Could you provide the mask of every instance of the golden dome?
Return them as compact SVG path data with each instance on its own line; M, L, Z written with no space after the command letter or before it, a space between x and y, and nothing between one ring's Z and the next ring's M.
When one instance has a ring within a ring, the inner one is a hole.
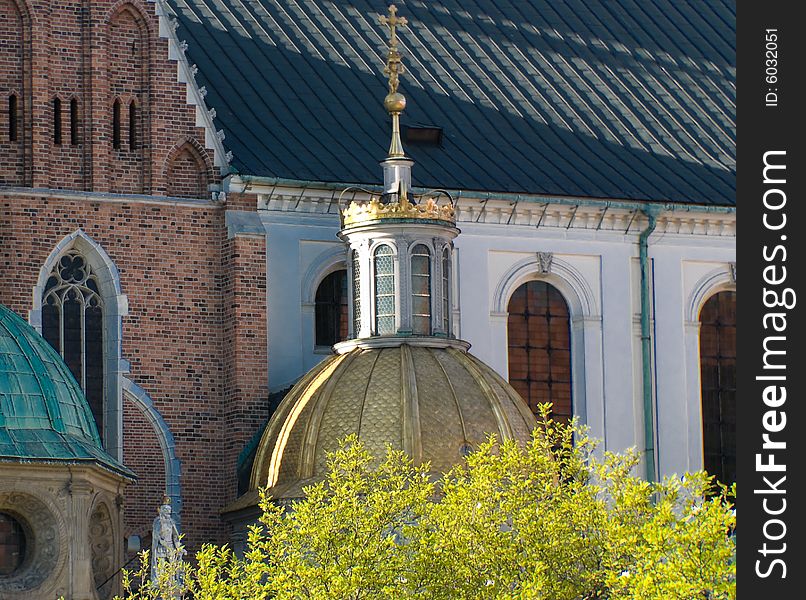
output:
M326 469L326 452L335 450L340 439L354 432L376 458L384 456L387 444L406 451L417 463L430 462L433 473L442 473L461 461L464 455L492 433L503 439L527 441L537 423L527 405L512 387L489 367L468 353L455 347L438 347L403 344L392 347L356 348L329 358L306 374L285 397L267 426L257 450L250 483L251 490L266 486L274 499L301 498L303 488L322 479Z

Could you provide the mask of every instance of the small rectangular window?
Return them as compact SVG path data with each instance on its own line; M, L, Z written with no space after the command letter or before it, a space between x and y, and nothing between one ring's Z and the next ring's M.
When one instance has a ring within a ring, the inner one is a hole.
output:
M17 124L18 118L17 113L18 109L17 104L17 96L13 94L9 96L8 112L9 124L8 136L9 134L9 141L17 141Z
M137 109L133 100L129 105L129 147L130 151L135 151L137 142L136 130L137 124Z
M78 110L78 102L76 98L72 98L70 104L70 141L71 145L79 145L78 132L78 121L79 117Z
M55 98L53 102L53 141L55 145L62 145L62 118L61 101L59 98Z
M121 146L121 104L119 99L115 99L113 106L112 141L113 148L119 150Z

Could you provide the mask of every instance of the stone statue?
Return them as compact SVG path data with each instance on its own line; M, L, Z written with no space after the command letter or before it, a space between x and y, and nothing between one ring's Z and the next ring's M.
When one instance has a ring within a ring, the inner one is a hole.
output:
M181 545L178 531L171 513L170 497L164 496L161 505L158 509L158 515L154 520L152 530L151 565L151 581L156 583L166 567L180 561L182 557L186 552ZM175 565L176 568L168 568L168 571L178 584L181 569L179 565Z

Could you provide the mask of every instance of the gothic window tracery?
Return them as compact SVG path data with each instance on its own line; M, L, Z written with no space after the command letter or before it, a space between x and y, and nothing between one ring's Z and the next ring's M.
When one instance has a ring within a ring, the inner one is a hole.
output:
M84 392L96 422L99 433L103 438L104 426L103 312L103 306L96 274L83 256L75 250L71 250L61 257L51 272L45 287L42 304L42 335L60 354Z
M705 303L700 313L700 355L704 469L726 485L736 481L736 291L723 291L712 296Z
M557 289L545 281L529 281L518 288L511 297L508 307L508 353L509 381L529 405L533 412L538 413L538 404L552 402L552 415L556 420L567 421L572 417L571 379L570 316L566 301Z

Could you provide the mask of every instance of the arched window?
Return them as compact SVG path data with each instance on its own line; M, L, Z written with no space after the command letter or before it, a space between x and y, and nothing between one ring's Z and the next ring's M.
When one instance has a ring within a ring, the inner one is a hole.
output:
M55 145L61 145L62 141L62 113L61 100L58 98L54 98L53 103L53 141Z
M707 300L700 313L700 351L704 464L705 470L727 485L736 481L736 292L724 291L716 294Z
M315 345L320 346L330 346L348 338L347 271L342 269L329 274L320 283L315 296Z
M114 149L120 149L121 145L121 100L116 98L113 104L112 127L112 144Z
M0 512L0 579L13 575L22 565L25 561L26 553L26 539L25 530L19 521L12 515L4 512Z
M352 280L353 302L353 336L358 338L361 328L361 296L360 292L361 286L360 268L359 255L357 251L353 251L352 256Z
M78 132L78 123L79 117L78 106L78 102L76 98L72 98L70 102L70 141L71 145L79 145Z
M395 279L393 255L392 248L387 245L381 245L374 252L375 298L375 333L379 335L392 334L396 333L395 286Z
M572 415L571 378L570 317L567 303L558 290L548 283L541 281L528 281L515 291L508 304L508 353L509 381L527 402L535 414L540 403L550 402L554 405L552 415L556 420L566 422Z
M129 105L129 147L130 151L135 151L137 147L137 108L133 99Z
M443 329L446 335L450 336L450 268L451 264L450 257L450 249L447 245L443 250L442 261L442 309Z
M73 249L61 257L51 272L44 290L42 305L42 333L44 338L60 353L71 372L84 391L99 430L99 435L104 436L104 376L103 353L103 308L96 275L82 255Z
M421 335L431 335L431 256L428 248L422 244L418 244L413 249L411 255L412 315L413 334Z
M8 109L9 129L8 131L9 141L17 141L18 137L18 100L16 94L11 94L8 99Z

